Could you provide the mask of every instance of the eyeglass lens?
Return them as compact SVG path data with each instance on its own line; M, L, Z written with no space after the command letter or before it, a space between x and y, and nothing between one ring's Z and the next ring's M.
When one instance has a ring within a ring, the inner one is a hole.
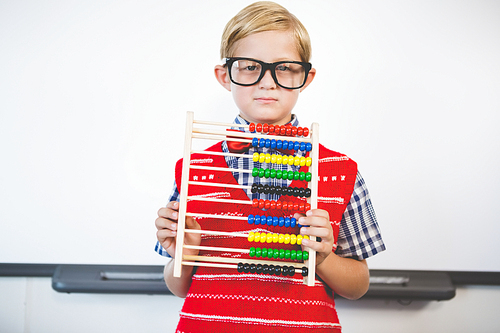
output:
M280 63L273 68L275 75L278 84L286 88L298 88L303 84L306 73L306 70L303 65L295 63ZM246 59L241 60L237 60L233 62L231 70L232 79L236 84L252 85L258 82L263 68L260 63Z

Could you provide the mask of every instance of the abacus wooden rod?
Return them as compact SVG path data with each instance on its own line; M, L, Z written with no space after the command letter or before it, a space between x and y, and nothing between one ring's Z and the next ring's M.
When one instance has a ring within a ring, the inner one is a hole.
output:
M248 233L229 232L217 231L206 230L194 229L185 229L185 233L201 234L212 235L230 236L247 238L248 237Z
M199 201L214 202L227 203L244 204L248 204L252 205L252 201L244 200L226 199L212 198L206 197L202 197L188 196L187 198L188 200Z
M229 138L234 137L239 137L248 139L249 136L257 138L271 139L281 139L291 141L304 142L308 143L312 140L308 137L301 137L293 136L279 135L271 134L273 135L253 133L234 131L217 131L205 129L197 128L193 128L193 133L204 134L218 135L224 138L229 137Z
M208 139L217 140L221 140L221 137L219 136L198 135L197 135L195 134L191 137L198 139ZM229 137L224 139L227 141L241 142L248 143L252 143L252 140L250 139L243 139L229 138Z
M202 182L192 181L187 182L191 185L209 186L214 187L223 187L232 188L247 189L251 189L252 187L250 186L233 184L219 183Z
M184 248L188 249L203 250L212 251L227 252L231 252L249 254L251 250L247 249L231 248L220 247L202 246L188 245L184 245Z
M195 217L215 218L220 219L243 220L246 221L248 220L248 217L243 216L239 216L221 215L212 214L194 213L186 213L186 216Z
M190 261L196 261L201 262L205 261L210 262L235 263L237 263L262 264L285 265L294 267L300 269L305 266L304 263L299 263L284 261L267 260L247 259L239 258L217 257L200 256L190 255L183 255L183 260Z
M210 170L215 171L224 171L233 172L248 173L252 173L252 170L244 169L238 169L219 167L202 166L194 165L190 165L190 169Z
M196 266L200 266L218 268L232 268L237 269L238 265L236 264L232 264L214 263L196 262L188 261L184 261L183 260L182 265Z
M194 123L198 124L211 125L215 126L232 127L245 128L249 128L249 125L240 124L228 123L218 122L199 120L194 120Z

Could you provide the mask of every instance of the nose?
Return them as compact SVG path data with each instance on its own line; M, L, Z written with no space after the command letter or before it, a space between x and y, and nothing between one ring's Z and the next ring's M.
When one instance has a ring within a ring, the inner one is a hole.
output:
M271 72L271 68L270 70L269 68L265 70L264 75L260 81L259 83L259 87L265 89L273 89L277 87L276 83L273 78Z

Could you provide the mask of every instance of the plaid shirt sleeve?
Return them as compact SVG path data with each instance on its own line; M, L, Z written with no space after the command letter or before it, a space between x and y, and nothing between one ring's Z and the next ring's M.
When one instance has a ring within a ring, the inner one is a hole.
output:
M169 202L174 201L179 201L180 194L178 191L177 186L175 181L174 180L174 184L169 200ZM171 257L167 252L161 245L159 242L160 241L157 241L155 247L155 251L159 254L165 257L171 258Z
M351 199L347 206L341 221L336 254L342 257L350 257L360 260L365 259L385 250L385 245L381 236L374 209L373 209L369 193L363 178L358 171L355 185Z

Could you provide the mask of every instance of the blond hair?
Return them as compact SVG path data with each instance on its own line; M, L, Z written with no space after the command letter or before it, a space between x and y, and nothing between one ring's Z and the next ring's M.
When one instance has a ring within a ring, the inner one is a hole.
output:
M262 1L251 4L243 9L227 23L222 36L220 51L221 59L232 57L237 46L237 42L246 37L255 33L269 31L291 31L296 42L297 49L302 61L309 62L311 55L311 44L308 32L300 21L286 9L280 5L273 2L266 1Z

